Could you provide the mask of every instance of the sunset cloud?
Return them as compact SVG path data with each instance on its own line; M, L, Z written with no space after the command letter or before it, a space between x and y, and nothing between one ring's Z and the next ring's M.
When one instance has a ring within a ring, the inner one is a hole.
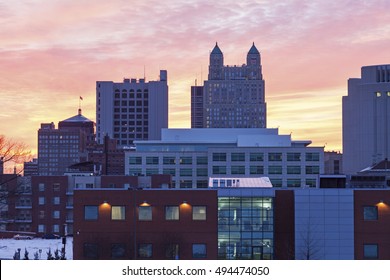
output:
M209 53L217 40L224 54L225 64L238 65L245 63L247 53L253 41L261 52L264 78L266 85L267 118L269 127L279 127L282 133L292 133L294 139L311 139L314 145L326 145L327 149L341 150L341 97L347 94L347 80L351 77L359 77L361 66L390 63L388 52L390 45L390 15L388 11L388 1L326 1L322 0L312 1L291 0L287 1L249 0L238 1L228 0L218 2L205 0L190 1L178 0L113 1L91 0L71 1L23 0L0 3L0 75L0 102L3 106L0 115L0 133L26 142L35 151L37 132L41 122L57 122L76 114L79 96L83 96L83 115L95 121L95 86L97 80L111 80L119 82L125 77L141 78L146 75L147 80L157 80L160 68L168 70L170 127L190 127L190 86L207 78Z

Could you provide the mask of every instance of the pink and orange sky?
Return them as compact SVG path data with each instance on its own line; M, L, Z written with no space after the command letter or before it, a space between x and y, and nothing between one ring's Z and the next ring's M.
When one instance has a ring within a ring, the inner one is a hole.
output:
M254 41L262 56L263 73L266 85L267 127L279 127L281 134L291 134L294 140L312 140L314 145L325 146L325 150L341 150L341 97L347 94L347 78L359 77L361 65L390 64L390 17L388 0L341 0L335 1L323 0L257 0L225 0L221 1L199 0L109 0L82 0L78 1L58 0L16 0L0 2L0 134L27 143L35 154L37 147L37 132L42 122L57 122L77 114L79 95L83 97L82 107L84 116L95 121L95 85L97 80L109 80L120 82L125 78L143 78L145 68L146 80L157 80L160 68L168 70L169 97L169 128L190 127L190 85L207 77L209 53L217 42L224 54L225 64L238 65L245 63L248 50Z

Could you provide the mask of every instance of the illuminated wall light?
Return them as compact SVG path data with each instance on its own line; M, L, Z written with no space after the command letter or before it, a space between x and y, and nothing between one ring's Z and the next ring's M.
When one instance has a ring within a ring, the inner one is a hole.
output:
M139 205L142 207L146 207L151 205L146 201L143 201L143 203Z

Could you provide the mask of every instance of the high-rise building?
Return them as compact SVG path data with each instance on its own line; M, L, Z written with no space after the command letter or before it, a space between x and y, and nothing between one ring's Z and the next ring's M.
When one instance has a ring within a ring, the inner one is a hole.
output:
M203 86L191 86L191 128L203 128Z
M348 96L343 96L343 170L345 174L352 174L390 157L390 65L375 65L373 66L364 66L361 70L361 78L352 78L348 80Z
M38 131L38 171L39 175L63 175L67 168L72 165L87 160L87 146L93 143L94 135L94 122L88 119L81 114L81 110L80 108L78 114L60 122L56 130L54 123L42 123L41 127Z
M124 147L133 146L133 140L158 140L161 136L161 128L168 128L168 95L167 74L167 70L160 70L160 81L153 81L145 82L145 79L126 79L121 83L117 83L110 81L97 81L96 88L96 100L97 108L96 112L97 126L97 142L102 145L106 135L117 140L120 147Z
M202 119L203 128L266 128L266 108L264 88L264 82L262 74L261 57L259 52L253 43L248 53L246 63L241 66L224 66L224 56L217 43L210 54L210 57L208 80L204 81L202 99L203 107L203 115L196 113L200 104L199 97L197 102L192 104L191 115L196 117L192 120L192 125L199 123ZM194 128L200 126L191 126Z
M23 172L24 176L37 176L39 174L38 171L38 160L37 158L33 158L32 160L28 162L24 162Z

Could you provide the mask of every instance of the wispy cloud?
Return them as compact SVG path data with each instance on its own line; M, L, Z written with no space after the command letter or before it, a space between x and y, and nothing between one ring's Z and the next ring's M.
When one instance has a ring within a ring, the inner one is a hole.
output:
M8 28L0 28L0 102L5 105L0 116L0 132L25 140L32 148L36 148L36 132L41 122L57 122L76 113L79 94L84 97L84 116L95 119L95 81L100 80L121 81L123 77L143 77L145 70L147 79L156 80L160 69L168 69L170 96L170 127L190 126L190 87L195 81L207 78L209 52L217 40L224 54L226 64L241 64L245 62L246 53L254 41L262 54L263 73L266 83L266 99L268 106L268 125L279 126L283 133L293 132L293 138L313 139L314 144L331 143L333 149L341 149L341 96L346 94L347 78L360 76L360 67L365 65L390 63L388 56L390 28L390 17L387 0L369 1L328 1L322 0L312 1L226 0L222 2L203 0L134 1L116 0L111 1L95 0L69 1L20 0L0 3L0 25Z

